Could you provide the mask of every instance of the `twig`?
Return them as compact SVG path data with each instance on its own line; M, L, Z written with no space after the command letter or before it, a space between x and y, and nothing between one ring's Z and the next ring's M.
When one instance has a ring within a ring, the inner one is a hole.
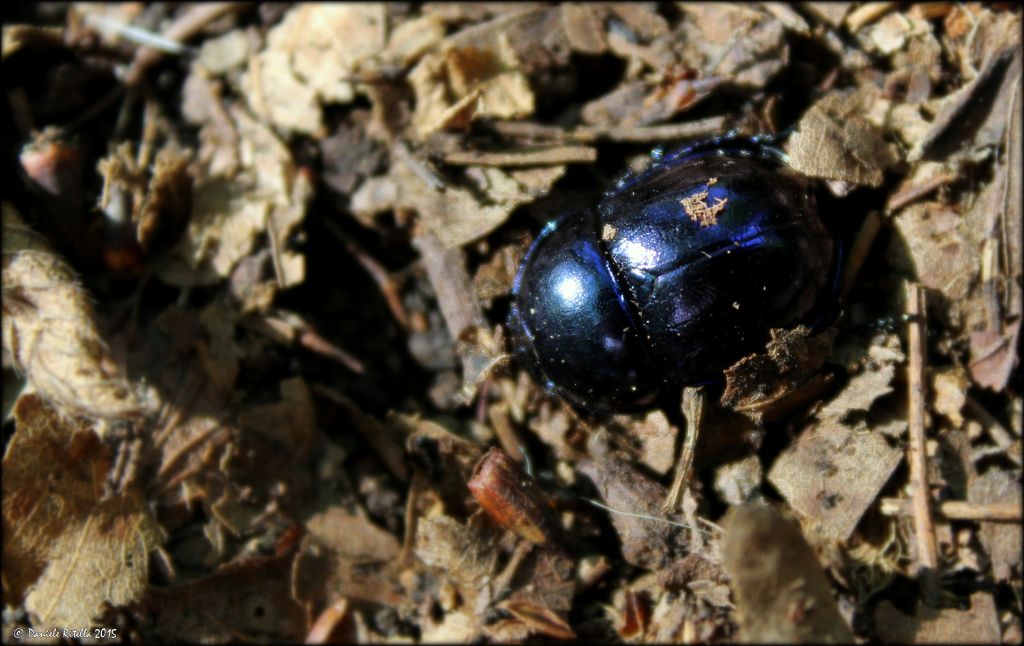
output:
M492 428L503 450L514 460L518 462L523 462L525 456L519 452L524 445L510 422L507 406L494 406L488 409L488 416L490 420Z
M359 375L365 374L365 366L361 361L336 344L330 342L322 336L313 328L307 328L298 334L298 344L311 351L333 360L344 366L352 372Z
M392 150L397 158L407 165L408 168L428 186L432 189L438 192L443 192L446 188L446 184L442 178L429 167L427 163L416 157L412 153L404 143L400 141L394 145Z
M1006 451L1006 455L1017 464L1021 466L1021 456L1010 450L1016 441L1010 431L1005 428L981 403L968 394L965 399L966 409L985 426L990 437L1000 449Z
M90 14L85 16L85 23L103 30L108 30L123 38L130 40L141 46L158 50L171 55L180 55L191 53L191 49L185 46L176 40L120 21L114 20L98 14Z
M1022 512L1020 506L1016 503L974 503L963 501L948 501L934 504L935 511L947 520L961 520L985 522L1013 522L1020 523L1022 519ZM888 516L912 516L914 512L914 504L912 500L896 498L883 498L880 502L881 513Z
M410 485L408 489L404 520L405 533L403 539L402 547L397 560L400 568L408 567L411 563L411 559L415 545L415 539L418 526L418 518L416 506L420 491L425 488L423 482L425 477L421 471L413 469Z
M682 498L683 491L691 474L695 451L700 429L703 419L706 394L702 386L688 388L684 391L683 400L684 412L687 424L686 433L681 454L677 463L673 482L662 507L662 512L666 514L673 513L677 510Z
M921 585L925 598L936 604L939 599L939 561L934 528L930 507L930 495L927 474L925 432L926 376L926 299L923 287L911 282L907 287L908 341L909 364L908 373L909 399L908 415L909 433L908 459L913 506L913 513L918 554L922 562Z
M852 11L846 16L845 21L846 26L851 33L855 33L863 27L878 20L891 11L897 8L898 3L894 2L868 2L861 5Z
M281 247L280 242L274 227L272 210L265 210L264 225L268 240L271 258L276 282L279 289L284 289L287 285L281 255Z
M493 152L483 151L457 151L446 154L443 159L446 163L454 165L474 165L508 167L542 166L575 163L590 163L595 161L597 157L597 151L593 147L581 145L569 145L536 150L514 150Z
M182 41L198 33L207 25L229 11L245 8L245 4L234 2L213 2L206 4L194 5L183 13L158 36L166 41ZM125 85L132 86L137 85L142 79L148 69L166 56L166 52L152 47L142 47L136 51L134 58L125 74L124 81Z
M881 219L876 211L870 211L865 218L853 242L843 267L842 274L841 298L844 298L855 283L856 277L864 263L881 226Z
M528 122L496 122L491 125L498 133L510 137L527 138L537 140L551 140L585 144L593 143L599 140L630 143L661 143L667 141L687 139L717 133L724 129L725 117L717 116L695 121L654 126L585 126L569 131L554 127Z
M398 283L391 275L388 270L360 246L333 221L325 218L324 223L329 233L339 240L353 257L367 272L382 294L389 309L400 326L407 332L411 330L410 319L402 301Z

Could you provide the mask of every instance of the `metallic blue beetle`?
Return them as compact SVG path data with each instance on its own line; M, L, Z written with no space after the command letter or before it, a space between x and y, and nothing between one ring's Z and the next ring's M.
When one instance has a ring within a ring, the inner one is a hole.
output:
M836 244L818 216L813 183L786 166L782 152L766 144L767 137L741 138L728 136L686 147L659 159L641 174L621 180L594 208L576 210L547 225L531 247L516 276L508 325L517 352L540 381L575 406L594 413L633 409L651 404L666 386L692 385L716 380L724 369L765 342L769 328L816 322L836 296Z

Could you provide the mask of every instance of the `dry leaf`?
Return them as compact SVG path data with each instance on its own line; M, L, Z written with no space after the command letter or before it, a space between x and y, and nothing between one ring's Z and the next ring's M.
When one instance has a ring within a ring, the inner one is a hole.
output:
M897 162L897 157L894 148L883 140L881 130L864 118L864 114L870 112L874 99L871 92L847 94L834 92L825 96L806 111L785 146L790 166L808 176L878 187L882 184L884 171Z
M630 425L628 430L631 436L638 439L641 444L643 453L640 460L654 472L661 475L666 475L674 463L675 446L679 431L677 427L670 424L663 411L655 410L650 412L643 418Z
M719 401L726 408L743 413L755 421L775 418L789 412L819 395L830 382L830 376L819 371L829 357L836 331L832 328L812 336L807 326L799 326L789 330L772 328L765 352L746 356L725 371L725 387Z
M992 571L996 580L1001 581L1011 579L1015 568L1018 577L1022 571L1021 562L1022 538L1019 525L1000 523L984 523L981 528L980 537L992 563ZM1008 472L990 468L989 470L968 482L968 500L973 503L1015 503L1019 505L1022 497L1019 477Z
M898 235L893 237L887 255L890 263L927 287L941 292L954 307L966 300L973 285L977 280L979 269L979 255L961 232L963 219L950 208L936 203L921 203L911 205L898 213L893 220L894 227Z
M138 598L149 584L148 564L150 551L162 543L165 535L143 499L133 491L106 496L106 482L111 463L110 453L85 424L69 420L35 394L20 397L14 411L16 430L7 447L3 462L4 585L19 603L23 599L35 628L94 626L107 604L121 607Z
M274 554L267 556L244 556L220 566L212 574L188 583L168 588L151 587L143 600L131 608L149 619L141 631L147 641L166 641L220 643L236 640L267 643L284 642L298 643L305 634L307 622L305 610L292 593L290 574L296 558L298 531L287 531L279 540Z
M724 501L733 507L747 502L762 484L764 476L760 460L757 455L751 455L745 458L717 467L715 474L714 488Z
M797 442L778 457L768 473L768 479L814 530L833 540L842 541L848 538L902 459L902 451L890 446L880 433L868 430L854 430L833 421L823 421L804 430Z
M724 3L684 3L679 5L684 13L684 19L674 33L676 43L683 46L682 63L689 68L702 70L702 78L725 77L733 84L750 88L763 88L788 62L789 50L785 40L785 26L779 19L751 5L736 5Z
M565 171L565 165L506 172L496 168L474 167L466 169L464 176L473 189L448 184L441 192L429 185L403 160L392 164L388 178L370 180L364 183L352 197L352 208L357 217L370 219L377 213L396 208L411 209L418 213L423 222L446 247L453 248L466 244L487 234L502 224L514 209L535 199L546 193Z
M97 329L94 310L90 298L71 269L60 256L53 252L45 240L25 225L12 205L4 202L3 210L3 349L14 365L45 398L68 413L105 418L127 418L145 412L149 396L140 388L128 382L106 349Z
M578 470L593 481L604 504L610 508L627 513L609 513L609 519L616 530L622 543L622 555L626 562L647 569L658 570L668 565L685 552L683 530L660 519L660 507L668 492L658 483L620 458L609 456L599 461L584 460L578 463Z
M770 507L758 502L731 509L725 521L724 551L724 566L731 579L743 640L752 643L853 643L853 635L840 614L832 595L832 588L814 553L797 527Z
M351 102L355 96L355 87L349 82L358 70L382 52L385 46L387 8L380 3L301 4L291 9L280 23L268 32L266 47L251 59L249 69L243 80L243 90L253 111L265 121L283 130L322 136L321 104Z
M908 615L899 610L888 600L879 603L874 614L876 629L883 643L911 644L952 643L979 643L1000 644L1000 630L996 607L992 596L985 592L977 592L971 596L971 607L967 610L952 608L933 609L922 605L918 606L916 615Z
M395 570L401 545L394 536L362 517L353 515L338 507L332 507L310 518L306 523L309 534L303 540L300 557L296 559L292 575L296 583L297 595L302 601L316 605L331 603L341 597L370 601L386 605L397 605L401 600Z
M832 420L841 421L852 413L861 412L867 412L876 400L892 391L891 383L895 374L895 365L889 363L878 366L872 365L863 372L852 377L839 393L818 411L817 417L822 420Z
M250 254L259 237L263 236L274 257L279 289L302 283L304 279L304 258L286 245L291 233L305 217L306 204L312 195L313 187L307 175L297 170L288 149L268 128L237 108L230 111L239 134L238 155L243 168L234 176L218 175L203 178L195 187L193 216L186 233L167 265L161 268L159 275L163 281L176 286L211 285L226 278L240 261Z

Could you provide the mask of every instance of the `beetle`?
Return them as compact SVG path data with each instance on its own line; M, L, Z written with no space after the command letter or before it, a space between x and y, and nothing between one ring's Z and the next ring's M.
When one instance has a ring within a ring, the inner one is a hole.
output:
M769 329L804 323L814 326L826 319L838 297L838 244L817 213L816 183L791 169L770 136L741 137L730 134L658 156L646 171L620 179L594 207L576 209L547 224L526 254L514 281L507 324L514 349L537 379L576 408L599 414L650 406L666 388L716 382L726 368L764 343Z

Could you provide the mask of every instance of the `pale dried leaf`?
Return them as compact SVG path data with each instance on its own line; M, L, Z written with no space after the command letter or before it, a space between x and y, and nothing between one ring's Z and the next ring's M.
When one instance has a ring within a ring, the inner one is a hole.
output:
M810 427L803 432L797 442L778 457L768 473L768 479L811 527L826 537L840 541L847 539L902 459L902 452L888 444L879 433L867 430L853 430L831 420Z
M321 103L348 103L355 98L355 90L349 79L368 61L381 53L385 46L386 6L379 4L327 3L298 5L289 11L281 22L269 31L266 47L251 60L249 71L243 79L243 87L253 111L268 122L280 128L311 135L320 133L322 126Z
M287 148L267 127L254 120L237 107L230 112L239 131L238 154L243 169L233 176L218 175L204 178L195 188L193 216L185 235L159 274L162 280L175 286L193 286L214 284L229 276L237 264L250 253L261 236L278 256L282 265L274 267L278 274L278 286L282 288L296 284L304 279L304 259L286 246L291 231L305 218L306 205L312 194L312 184L304 173L298 172Z
M809 176L879 187L884 179L883 172L897 161L895 149L883 140L881 130L866 119L864 115L870 113L878 98L870 91L848 94L836 92L826 95L805 112L786 145L790 166Z
M751 455L741 459L718 467L715 472L714 488L721 498L732 507L745 503L757 489L761 486L764 476L760 460L757 455Z
M496 572L499 551L476 529L462 525L449 516L437 516L432 518L420 520L417 527L416 555L427 564L447 572L457 580L463 583L467 590L476 590L486 583Z
M892 221L897 235L893 237L887 254L890 262L927 287L941 292L954 306L965 301L977 279L979 271L979 255L961 232L962 218L951 209L937 203L917 203L909 206L898 213Z
M94 310L89 296L65 261L52 250L44 239L25 225L12 205L5 202L3 206L3 348L16 367L45 398L69 413L104 418L127 418L146 412L149 395L142 389L128 382L108 352L98 332Z
M895 367L892 363L879 366L871 366L863 372L852 377L842 390L819 411L817 415L821 420L840 420L852 413L861 412L866 412L877 399L892 391L892 381L895 374Z

